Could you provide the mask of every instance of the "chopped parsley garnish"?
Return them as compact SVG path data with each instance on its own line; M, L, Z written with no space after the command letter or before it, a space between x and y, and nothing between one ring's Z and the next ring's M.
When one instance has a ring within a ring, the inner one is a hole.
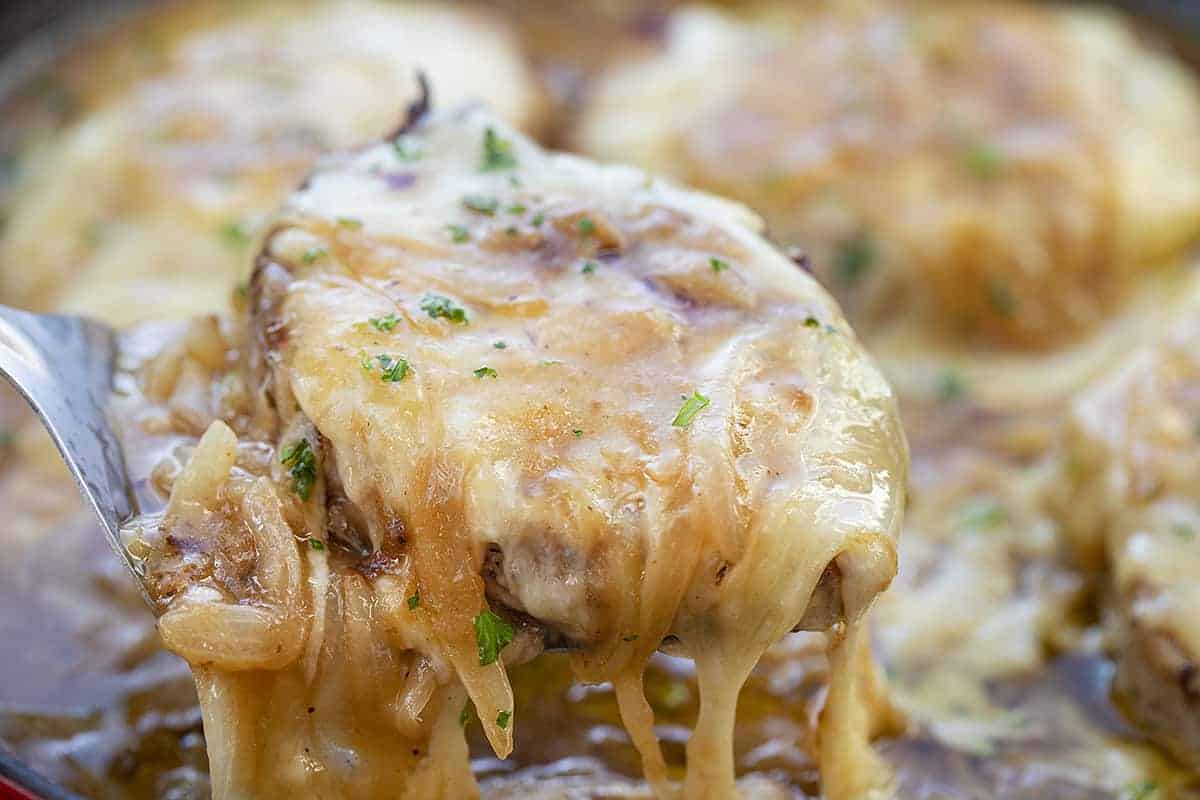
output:
M499 206L499 202L497 198L480 195L467 195L462 198L462 205L466 208L472 211L490 216L493 215Z
M316 480L316 461L315 454L306 438L300 438L284 449L281 455L281 463L288 468L293 481L292 490L304 501L308 501L313 486Z
M502 711L497 714L496 723L500 729L507 729L512 715L512 711Z
M480 666L487 666L497 661L501 650L513 641L515 634L514 628L506 621L489 610L485 610L474 618L474 623Z
M432 318L444 318L456 324L468 325L468 318L465 309L446 296L434 294L425 294L420 303L420 308Z
M371 357L364 349L359 353L360 364L363 370L370 373L373 369L373 366Z
M638 634L631 634L623 637L621 641L628 642L632 642L638 640L639 636Z
M1016 298L1008 287L1002 283L992 282L987 287L986 294L988 303L996 313L1003 317L1010 318L1014 315L1017 304Z
M0 154L0 184L4 184L13 180L20 171L20 160L14 155L10 153Z
M506 209L506 211L511 214L524 214L527 208L522 204L518 203L510 204Z
M713 257L708 260L713 273L719 273L729 268L729 263L717 257Z
M516 225L511 225L505 228L505 233L509 236L515 236L519 234L519 230Z
M390 313L385 316L374 318L369 318L368 322L370 326L381 332L391 332L401 320L395 313Z
M464 705L460 713L459 720L460 726L465 727L467 726L470 720L470 714L472 706L472 702L467 701Z
M578 223L578 228L580 235L586 238L594 234L596 225L590 217L582 217Z
M586 275L594 273L596 270L598 265L593 261L586 261L581 269L581 273Z
M316 539L310 539L309 542L312 549L318 551L325 551L325 544L323 541Z
M876 254L874 244L870 237L864 233L842 242L838 247L835 257L835 264L838 277L843 286L854 286L863 278L873 265L876 258Z
M420 160L424 155L424 149L419 143L402 136L396 139L393 143L393 147L396 155L400 160L408 162Z
M573 429L572 432L575 438L581 438L583 434L583 429Z
M498 340L493 343L492 347L499 350L503 350L507 348L507 343L502 340Z
M1001 525L1008 521L1008 512L1002 505L992 499L982 499L971 502L963 508L959 516L959 525L966 530L976 532L992 529Z
M380 378L382 382L387 382L394 383L402 381L409 371L410 367L407 359L403 357L395 358L389 355L384 354L376 357L381 369L381 374Z
M456 224L448 224L446 228L453 242L458 243L464 243L470 239L470 231L464 226Z
M82 243L89 248L93 249L99 246L102 242L105 235L106 228L105 223L95 220L88 223L83 230L81 236Z
M539 362L539 366L546 367L560 365L563 363L561 360L553 359L544 359Z
M1159 791L1157 783L1151 780L1143 780L1143 781L1132 783L1123 787L1119 796L1119 800L1157 800L1159 796Z
M410 611L419 608L420 600L419 592L415 592L407 598L407 605Z
M541 226L545 220L545 216L543 212L537 212L531 219L529 223L535 227Z
M355 218L341 217L336 220L337 225L344 228L352 230L358 230L362 228L363 224L361 220Z
M480 167L480 171L493 171L507 169L517 166L517 161L512 152L511 143L500 136L493 127L487 127L484 134L482 158Z
M935 390L938 401L944 403L956 402L965 396L967 387L962 377L956 372L950 369L946 369L938 375Z
M815 317L811 315L805 318L804 324L806 327L815 328L820 327L820 321Z
M686 398L682 406L672 422L672 425L676 427L688 427L698 413L710 404L710 399L702 395L697 391L695 391L691 397Z
M303 255L301 259L304 264L310 265L327 255L327 249L320 247L307 250Z
M235 220L230 220L223 224L219 230L220 235L225 242L232 247L240 247L248 243L251 239L250 235L241 223Z
M478 368L473 371L474 377L481 379L486 377L497 378L498 374L494 368L485 365Z
M964 166L978 178L988 180L995 178L1002 172L1004 165L1003 154L991 143L981 140L970 143L964 152L963 157Z

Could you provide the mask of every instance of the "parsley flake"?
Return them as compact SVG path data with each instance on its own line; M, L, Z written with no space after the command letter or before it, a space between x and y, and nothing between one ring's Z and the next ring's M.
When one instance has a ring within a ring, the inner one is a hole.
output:
M981 140L970 143L963 153L963 165L980 180L990 180L995 178L1003 171L1004 163L1004 156L995 145L986 141Z
M368 321L369 325L378 331L383 332L391 332L401 320L395 313L390 313L383 317L371 318Z
M460 726L465 727L467 726L470 720L470 714L472 706L472 702L467 701L464 705L460 713L459 720Z
M501 730L507 729L512 715L512 711L502 711L497 714L496 723Z
M581 438L583 434L583 430L581 429L574 429L572 432L575 438Z
M710 399L702 395L697 391L695 391L691 397L686 398L682 406L672 422L673 427L688 427L698 413L710 404Z
M399 160L408 162L420 160L425 155L424 150L420 143L401 136L394 140L393 145L395 153Z
M510 142L504 139L491 127L487 127L484 134L482 158L480 167L480 171L494 171L513 168L517 165L517 160L512 152L512 146Z
M711 257L708 261L713 272L719 273L725 270L729 269L729 263L719 258Z
M470 239L470 231L464 226L456 224L448 224L446 228L453 242L458 243L464 243Z
M360 230L363 226L362 221L355 218L341 217L336 220L337 226L352 230Z
M837 274L840 281L844 286L851 287L857 284L873 266L876 256L874 243L867 234L863 233L844 241L838 247L835 257L835 262Z
M389 383L396 383L402 381L406 376L410 369L409 363L405 357L396 358L385 354L375 357L381 368L381 373L380 378L382 382Z
M102 243L105 233L105 227L104 223L93 220L86 225L82 233L81 238L82 243L86 246L93 249L97 247Z
M511 214L518 214L516 215L525 214L526 208L523 204L517 203L513 203L506 208L506 211Z
M498 660L500 651L514 640L515 632L511 624L489 610L485 610L475 617L473 622L476 636L479 660L480 666L486 666L494 663Z
M465 195L461 201L463 206L472 211L490 216L494 215L499 205L498 199L491 197L480 195Z
M639 636L638 634L631 634L623 637L621 641L628 642L632 642L638 640Z
M492 347L499 350L503 350L507 348L507 343L502 340L498 340L493 343Z
M1010 288L1001 282L992 282L987 286L986 293L987 300L992 309L999 315L1006 318L1010 318L1014 316L1017 304L1016 298Z
M424 296L420 303L420 308L432 318L444 318L454 323L465 325L469 322L465 309L447 297L431 293Z
M486 377L497 378L499 373L494 368L484 365L472 371L476 378L481 379Z
M327 250L322 247L316 247L308 250L302 255L301 259L304 264L310 265L327 255Z
M420 600L419 592L415 592L407 598L407 605L410 611L419 608Z
M530 223L533 227L538 227L542 225L545 219L545 216L543 212L538 212L531 218Z
M820 327L820 321L815 317L811 315L805 318L804 324L806 327L815 328Z
M307 439L300 438L284 449L281 455L281 463L288 468L293 481L292 490L304 501L308 501L313 486L316 480L316 458Z
M1158 800L1159 796L1159 789L1157 783L1151 780L1143 780L1143 781L1132 783L1123 787L1119 796L1119 800Z
M581 236L585 238L589 237L594 234L596 226L593 220L588 217L582 217L578 223L578 229Z
M234 220L229 220L220 227L219 232L222 239L231 247L240 247L246 244L250 241L251 237L241 222Z
M980 499L969 504L962 509L959 516L959 524L963 529L974 532L992 529L1008 521L1008 512L1002 505L992 499Z
M596 270L598 265L593 261L586 261L581 269L581 273L586 275L593 274Z
M942 403L952 403L960 400L965 396L967 387L962 377L956 372L951 369L946 369L940 373L937 379L935 389L938 401Z
M312 549L316 551L324 551L326 546L324 542L320 540L316 539L310 539L309 542Z

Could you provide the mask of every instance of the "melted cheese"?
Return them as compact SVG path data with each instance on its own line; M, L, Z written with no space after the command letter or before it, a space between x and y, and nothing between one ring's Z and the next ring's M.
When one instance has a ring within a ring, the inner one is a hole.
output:
M1153 342L1144 344L1080 394L1073 404L1060 479L1054 495L1079 561L1091 570L1104 570L1111 613L1107 616L1117 658L1116 688L1136 720L1187 764L1200 764L1200 729L1195 675L1200 666L1200 588L1194 579L1200 569L1200 462L1196 457L1200 435L1200 329L1193 304L1191 312Z
M290 200L267 238L252 290L252 364L260 364L264 409L279 412L279 452L303 435L324 470L308 503L276 499L296 534L323 537L326 502L342 491L374 560L367 583L374 635L432 670L443 693L462 683L498 756L511 751L513 700L503 663L480 659L473 624L490 605L483 576L489 551L501 554L496 579L515 608L574 641L580 676L615 681L620 709L659 796L672 796L640 682L646 660L666 637L696 660L701 702L683 794L695 798L736 796L731 739L739 689L763 652L800 621L824 573L837 569L845 618L822 748L837 774L830 797L854 797L880 766L869 753L870 709L882 702L859 641L861 617L893 575L908 453L892 397L834 304L813 280L757 237L754 218L738 206L652 180L638 172L545 153L485 113L463 111L407 133L401 146L421 151L420 160L400 160L392 143L329 159ZM289 601L261 541L250 568L257 577L249 598L223 573L176 587L187 552L171 543L202 534L219 505L224 533L239 516L253 528L259 483L227 478L236 443L215 424L173 491L157 572L173 587L161 625L166 643L199 667L207 723L242 730L252 720L263 739L213 752L222 797L253 787L301 786L287 772L305 773L281 748L298 740L273 719L292 713L320 688L319 675L387 674L377 666L362 667L354 644L329 645L349 596L364 568L347 569L343 540L293 563L324 596L302 590ZM513 166L480 168L491 135L511 148ZM437 766L439 792L469 772ZM364 754L348 739L345 747L373 769L379 745ZM235 645L239 627L256 633L256 648ZM205 454L211 441L224 441L222 463ZM681 409L703 397L704 403L687 419ZM280 649L264 648L281 624ZM327 763L307 771L327 781ZM317 670L304 663L315 647Z
M745 201L764 214L774 237L805 248L825 283L835 289L870 345L888 347L884 361L902 378L913 350L964 351L1045 351L1093 335L1147 275L1179 254L1200 230L1200 90L1183 65L1150 47L1111 12L1010 3L762 3L739 15L692 7L672 16L661 51L620 65L599 81L575 135L584 153L624 159Z
M479 99L483 86L490 107L517 125L537 126L539 94L508 29L483 13L428 5L349 0L298 7L289 3L248 4L194 30L150 33L163 41L155 72L104 100L79 123L38 146L23 162L20 197L0 239L3 288L9 303L95 315L121 325L150 317L175 318L224 309L231 285L244 278L258 228L326 150L368 142L394 129L417 94L414 78L418 66L436 83L439 102L461 103Z
M657 15L624 16L628 2L593 4L503 3L510 25L494 25L473 11L370 2L232 3L171 3L148 30L134 19L99 50L90 42L54 65L55 77L84 76L83 117L64 134L25 144L0 266L4 301L84 311L122 322L151 314L176 317L223 307L235 276L244 276L260 224L309 168L322 145L362 142L392 127L411 96L410 63L423 63L433 75L439 104L476 94L448 85L480 86L505 117L529 126L531 85L506 30L515 25L554 85L603 61L629 63L618 34L647 33ZM1109 664L1071 614L1082 580L1059 561L1059 534L1040 502L1062 479L1026 461L1058 433L1060 401L1075 387L1162 328L1164 318L1193 302L1187 284L1171 276L1138 288L1142 296L1092 336L1049 354L1012 349L998 356L929 334L948 317L936 306L892 331L863 315L856 319L901 397L930 397L949 363L967 386L965 399L905 413L921 466L906 519L899 578L873 610L874 637L910 726L879 749L896 770L899 795L993 796L1018 780L1028 793L1116 796L1153 778L1164 797L1186 792L1190 778L1117 718L1106 693ZM144 610L85 516L53 445L40 429L27 428L1 453L0 504L8 512L0 584L3 639L19 657L5 661L0 736L22 759L74 791L140 798L184 790L207 797L207 762L182 664L149 646ZM408 685L414 642L393 644L376 611L379 589L307 549L298 562L313 619L295 671L200 672L220 785L284 764L276 794L333 795L358 779L398 793L414 770L431 779L422 754L436 723L450 797L470 795L456 717L466 697L444 665L419 667ZM1128 632L1188 632L1189 585L1175 579L1195 573L1180 525L1195 524L1185 485L1172 479L1159 503L1125 495L1124 479L1154 487L1161 464L1193 460L1178 404L1154 388L1137 401L1132 421L1164 422L1164 432L1129 437L1123 403L1102 404L1098 384L1080 404L1071 446L1084 468L1070 477L1064 512L1080 544L1110 557L1115 616L1138 624L1112 626L1117 663L1143 648ZM614 676L617 687L574 685L563 658L550 657L512 673L520 727L512 760L475 762L485 793L493 797L650 796L628 773L636 757L617 728L616 691L644 750L654 749L639 696L643 686L661 726L665 772L678 778L698 691L679 659L654 658L644 679L633 669ZM1189 139L1158 146L1172 117L1188 118L1190 75L1142 58L1146 39L1127 25L1071 7L1062 14L1033 9L1039 19L1069 26L1092 55L1034 77L1075 74L1107 104L1132 100L1138 108L1099 116L1107 134L1130 142L1113 166L1131 228L1150 253L1168 252L1187 230ZM826 659L814 637L790 637L766 655L740 694L736 762L744 797L816 795L812 725L825 692ZM287 479L271 475L276 434L245 424L243 373L216 368L209 361L154 371L156 387L178 382L161 407L127 416L172 433L153 445L172 454L154 474L165 488L215 415L228 420L240 439L236 470L273 478L285 511L295 510ZM636 102L647 81L631 83L597 131L619 161L638 156L628 139L647 110L674 122L749 69L743 59L696 82L696 95L675 86L650 106ZM521 590L520 603L582 639L596 631L578 584L522 580L532 569L510 560L504 584ZM903 24L862 29L872 46L824 36L821 49L794 48L798 60L896 46ZM986 9L1017 57L1062 40L1034 25L1003 24L1011 3ZM775 232L789 237L795 210L762 188L742 197L765 211ZM1161 740L1185 729L1187 705L1174 703L1138 718ZM997 446L999 421L1012 416L1040 431L1011 447ZM888 207L899 206L878 168L856 165L870 190ZM806 69L797 111L850 72L822 80ZM397 765L397 775L365 776L352 755ZM689 59L705 59L731 41L710 31ZM1187 385L1149 370L1121 387ZM951 24L934 38L938 51L963 56ZM907 92L924 92L896 59L883 60ZM913 208L957 204L929 185ZM249 771L222 770L243 747L268 755L245 759ZM999 520L973 530L963 520L994 505ZM15 108L3 122L6 135L36 116ZM162 330L145 330L154 350L174 347ZM822 10L885 8L875 3L823 4ZM1113 499L1133 507L1110 529ZM844 233L839 211L828 221L832 243ZM85 718L62 714L65 706L96 708ZM1157 672L1160 686L1178 686L1177 673ZM406 612L405 595L382 597ZM1155 363L1162 350L1128 363ZM235 222L249 238L222 232ZM343 730L352 706L357 731ZM778 98L771 73L761 83Z

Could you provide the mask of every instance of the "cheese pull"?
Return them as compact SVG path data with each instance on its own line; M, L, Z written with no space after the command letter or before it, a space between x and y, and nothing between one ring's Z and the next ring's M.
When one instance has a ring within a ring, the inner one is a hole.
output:
M245 402L228 419L237 443L217 427L176 481L160 557L166 623L179 613L175 649L202 661L207 723L242 732L214 761L236 797L240 786L310 789L309 779L348 795L386 777L422 797L458 797L471 778L453 706L468 697L495 752L506 756L517 725L506 667L546 647L569 648L580 679L611 682L653 791L674 797L641 683L646 660L662 645L697 660L701 708L682 791L689 798L735 797L732 739L738 689L765 650L796 627L834 631L837 685L822 745L838 774L860 774L845 758L866 759L873 722L862 701L872 666L856 635L870 602L893 579L908 451L891 392L834 303L813 279L760 237L760 221L742 206L619 167L544 151L481 109L429 114L421 104L393 141L328 157L278 213L261 243L233 350ZM870 775L843 784L845 797L884 780L872 759ZM256 625L282 649L238 645ZM260 447L271 453L267 470L240 463ZM379 762L389 740L412 758ZM331 763L350 752L366 778ZM315 708L298 729L286 709ZM324 693L344 712L324 716ZM206 647L206 629L230 632Z

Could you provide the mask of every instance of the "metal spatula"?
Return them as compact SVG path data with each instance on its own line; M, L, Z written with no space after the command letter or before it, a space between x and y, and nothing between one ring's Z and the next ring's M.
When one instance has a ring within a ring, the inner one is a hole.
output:
M0 305L0 372L28 402L50 434L88 504L95 511L109 541L149 603L138 569L123 545L119 530L136 514L136 502L120 444L108 420L105 409L111 392L116 352L116 333L105 324L73 316L35 314Z

